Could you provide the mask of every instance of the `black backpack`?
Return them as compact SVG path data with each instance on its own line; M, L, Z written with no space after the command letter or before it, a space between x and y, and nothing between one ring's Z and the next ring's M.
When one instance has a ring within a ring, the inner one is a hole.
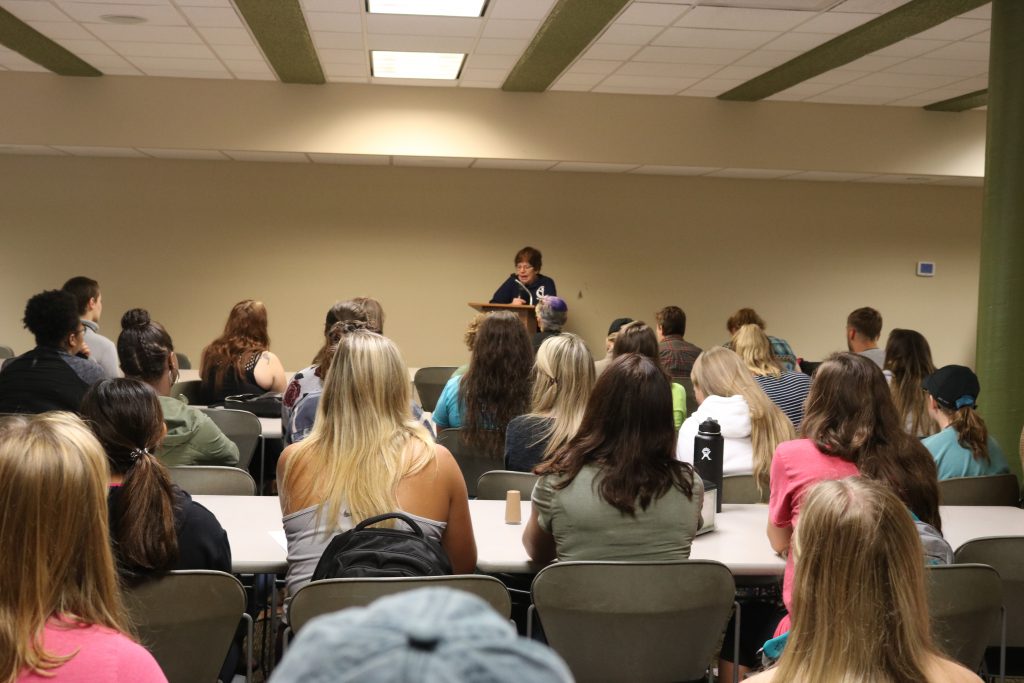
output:
M332 539L323 553L312 576L313 581L332 578L363 578L441 576L453 574L449 558L440 543L426 537L414 520L402 513L387 513L363 520L352 529L337 535ZM386 519L396 519L405 522L411 530L392 528L367 528Z

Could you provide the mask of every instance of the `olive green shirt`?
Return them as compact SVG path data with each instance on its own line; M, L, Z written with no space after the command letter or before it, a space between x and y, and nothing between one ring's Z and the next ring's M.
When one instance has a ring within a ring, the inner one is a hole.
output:
M190 406L181 398L160 395L159 399L167 428L167 434L156 454L159 460L166 466L200 465L237 466L239 459L238 448L207 415L198 409Z

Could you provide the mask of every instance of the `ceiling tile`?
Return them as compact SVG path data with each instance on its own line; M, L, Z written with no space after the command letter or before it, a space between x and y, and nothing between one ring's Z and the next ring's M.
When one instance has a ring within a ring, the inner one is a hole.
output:
M212 59L215 55L206 45L198 44L179 44L111 41L109 45L120 54L127 57L169 57L199 59Z
M666 4L633 2L615 19L616 23L638 25L659 26L663 27L671 24L686 10L685 6Z
M572 65L569 71L572 73L583 74L593 74L608 75L615 71L623 63L615 61L607 61L583 59L578 61Z
M176 43L182 44L203 42L200 37L193 28L185 26L123 25L92 23L86 27L97 36L106 41L145 42ZM204 31L226 31L237 30L247 34L243 29L204 29Z
M201 28L197 29L200 35L211 45L253 45L255 44L251 36L245 28Z
M903 87L876 85L862 85L855 83L838 86L826 94L838 97L846 97L872 99L877 99L881 101L889 101L912 95L925 89L921 87Z
M175 0L176 4L180 7L194 6L199 7L217 7L228 8L232 7L231 0Z
M99 146L68 146L54 145L54 148L75 156L94 157L127 157L144 158L146 155L133 148L107 147Z
M511 55L480 55L474 53L467 58L467 66L471 66L474 68L499 68L510 69L516 64L517 58Z
M801 54L799 51L771 51L762 49L750 53L735 62L736 66L752 66L775 67L787 62Z
M665 62L727 65L732 63L747 54L747 50L737 49L712 49L664 47L651 46L644 48L634 57L635 61Z
M88 61L90 56L101 55L112 55L115 53L104 43L95 38L90 40L61 39L57 41L64 47L73 53Z
M23 22L34 21L65 22L70 18L50 3L37 0L1 0L0 6L12 13Z
M556 81L551 87L551 91L578 92L587 92L591 90L591 86L583 85L575 85L567 83L563 83L560 81Z
M790 30L816 15L813 12L722 7L712 7L700 6L693 9L676 22L675 26L701 28L752 30L780 32Z
M319 49L318 56L321 62L325 63L340 64L367 64L368 59L366 53L360 50L330 49Z
M217 55L224 59L234 59L263 60L262 52L253 44L248 45L213 45L212 48Z
M185 26L187 23L179 11L171 5L153 5L110 3L72 2L65 0L58 0L61 9L75 21L86 23L100 23L104 21L101 17L105 15L127 15L141 17L146 20L145 26Z
M472 51L475 43L479 53L479 45L474 38L458 37L424 36L408 36L377 34L366 36L367 43L366 48L370 50L386 50L424 52L468 53ZM518 55L526 46L526 41L508 41L501 39L488 39L502 43L515 43L519 50L513 53ZM491 47L489 42L485 49ZM352 35L350 34L335 34L339 35Z
M532 39L540 25L540 22L527 20L509 20L493 19L485 22L483 26L482 37L495 38L509 38Z
M678 89L671 87L669 88L650 86L623 85L625 86L607 85L603 83L592 89L592 92L598 93L609 94L646 95L661 96L672 96L678 94Z
M909 58L921 55L950 44L948 41L923 40L913 38L907 38L875 52L871 54L876 56L897 57Z
M233 159L240 161L292 162L303 163L309 163L309 159L304 153L292 152L248 151L229 151L225 150L224 153Z
M58 22L26 21L27 24L44 35L54 40L70 39L85 40L95 39L97 37L78 24L70 21Z
M813 83L809 81L805 81L766 98L770 100L793 101L800 101L812 96L820 94L834 88L835 84L821 82L819 83ZM863 75L858 73L857 76Z
M608 163L574 162L560 162L550 169L556 171L581 172L620 173L630 171L638 166L634 164Z
M662 29L658 27L629 25L621 24L612 24L600 37L600 42L604 44L637 45L647 45Z
M220 152L215 150L168 149L156 148L137 148L143 153L149 156L165 159L209 160L228 160L226 156Z
M481 38L477 44L475 53L485 55L520 55L528 45L528 41L524 40L503 39L489 38Z
M911 0L847 0L836 7L833 11L848 12L865 12L877 14L886 13L910 1Z
M612 75L605 79L601 85L611 87L626 87L651 88L662 90L679 91L697 83L700 78L675 78L651 76L630 76Z
M351 165L390 165L391 159L388 155L337 154L324 153L309 153L307 156L315 163Z
M925 56L929 59L941 59L960 60L967 61L972 60L976 61L987 62L989 58L989 44L981 42L958 41L947 45L931 52Z
M362 20L359 14L332 12L306 12L305 17L310 31L326 31L346 33L360 33L363 29ZM367 20L369 26L371 19L380 19L383 15L368 15Z
M311 36L315 46L319 48L346 49L364 49L364 41L361 33L346 33L322 32L312 31Z
M842 68L852 70L871 72L888 68L901 63L904 59L897 57L884 57L872 55L867 55L851 62L844 64Z
M651 44L660 46L729 49L752 49L762 46L778 36L778 32L737 30L695 29L674 27L667 29L653 40Z
M583 87L590 88L596 85L605 77L603 74L587 73L576 73L571 71L561 75L557 81L557 85L564 86Z
M257 74L273 76L273 72L268 64L263 60L225 59L224 63L234 74L245 74L247 78Z
M969 37L964 40L970 42L983 42L987 43L990 42L991 35L991 31L989 30Z
M745 81L756 77L764 73L767 69L764 67L742 66L731 65L723 68L714 73L714 78L719 79L737 79Z
M500 89L503 83L503 80L495 81L472 81L460 78L458 82L458 87L463 88L490 89Z
M718 65L691 64L644 62L630 62L623 65L615 74L619 75L654 76L692 78L705 78L720 69Z
M836 37L828 34L806 33L799 33L791 32L782 35L776 39L762 46L762 49L772 51L792 51L805 52L826 42Z
M327 77L369 77L369 66L364 64L342 63L328 63L321 64L325 74Z
M478 159L473 162L472 168L491 169L530 170L547 170L557 163L556 161L534 160L510 159Z
M128 59L132 64L146 72L153 71L169 71L167 70L198 72L224 72L224 66L219 60L211 59L193 59L166 57L132 57Z
M685 176L702 176L720 169L717 167L697 167L683 166L661 165L643 165L629 171L629 173L636 174L664 175Z
M502 83L508 75L508 69L491 69L469 68L464 68L460 75L460 80L466 81L489 82L493 82Z
M879 72L866 75L856 81L855 85L874 86L889 86L919 89L928 89L942 87L958 80L957 76L948 76L916 74L903 74L883 72Z
M878 15L866 13L838 12L826 12L818 15L795 29L796 31L836 35L847 32L876 18Z
M802 82L818 85L838 85L850 82L865 76L865 72L841 68L834 69Z
M796 170L768 169L725 168L708 174L711 177L749 179L766 179L779 178L801 172Z
M333 11L342 12L359 13L364 6L365 0L301 0L302 7L308 11Z
M987 71L987 63L975 61L940 60L923 58L914 58L889 67L887 71L895 73L943 75L959 75L965 77L976 76Z
M192 25L198 27L223 28L241 28L245 25L234 9L230 8L206 7L183 7L181 10Z
M393 165L398 166L428 167L467 168L473 163L474 158L450 157L418 156L393 156Z
M940 24L928 30L919 33L915 37L922 39L949 40L960 40L990 29L990 22L985 20L954 18Z
M584 57L592 59L623 60L629 59L638 52L639 46L607 44L598 42L590 46L587 50L582 53Z
M542 20L546 18L555 0L491 0L492 7L488 7L487 16L492 19L525 19Z
M744 79L725 79L712 77L700 81L693 86L693 91L701 91L716 96L738 86L744 82Z

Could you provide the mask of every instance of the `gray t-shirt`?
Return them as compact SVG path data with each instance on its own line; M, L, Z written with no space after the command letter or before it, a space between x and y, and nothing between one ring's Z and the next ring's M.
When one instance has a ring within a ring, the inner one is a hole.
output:
M597 465L586 465L567 488L559 490L554 487L559 477L549 475L541 477L533 491L533 505L538 514L539 527L553 535L556 543L557 556L560 561L596 560L613 561L671 561L688 559L692 540L699 529L703 487L701 479L695 473L692 500L673 487L660 498L651 502L645 511L637 507L633 516L623 513L600 497L595 482L601 475Z
M119 360L115 344L110 340L98 333L98 323L83 319L82 322L85 329L84 340L90 351L89 359L99 364L103 370L104 375L109 378L116 378L122 376L119 365Z
M885 353L884 349L877 347L874 348L859 352L859 355L866 357L875 363L880 369L884 369Z

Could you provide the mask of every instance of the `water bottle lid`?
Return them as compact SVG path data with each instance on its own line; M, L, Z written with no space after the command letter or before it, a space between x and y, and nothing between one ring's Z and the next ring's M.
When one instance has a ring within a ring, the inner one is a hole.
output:
M721 434L721 428L718 422L712 418L707 418L699 425L698 432L706 434Z

